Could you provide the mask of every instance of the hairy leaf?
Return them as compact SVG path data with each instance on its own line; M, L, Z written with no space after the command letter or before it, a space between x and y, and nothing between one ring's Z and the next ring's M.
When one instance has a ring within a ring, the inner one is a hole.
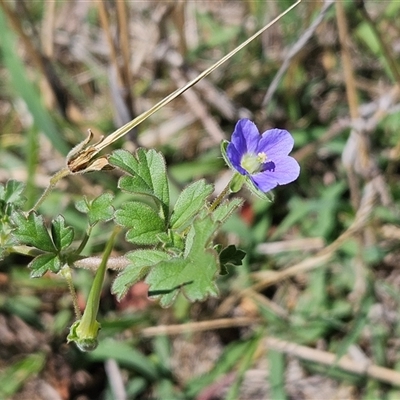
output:
M207 197L213 192L213 185L207 184L204 180L200 180L191 184L182 191L177 200L172 214L170 223L173 230L183 230L191 223L194 216L205 206Z
M54 221L53 219L51 228L53 240L56 248L60 251L68 247L72 242L74 237L74 233L73 228L69 226L65 226L65 220L63 216L59 215Z
M125 269L119 273L112 285L112 293L117 295L118 301L125 295L127 291L132 285L141 280L147 275L151 268L157 265L161 261L167 260L170 256L168 254L162 251L149 249L141 249L128 253L125 257L131 261Z
M86 196L75 204L76 207L80 212L88 214L89 222L92 226L101 221L107 221L113 218L114 213L114 209L112 205L111 206L114 196L110 193L104 193L99 196L91 201L86 198Z
M14 213L12 217L14 223L16 227L15 232L14 230L13 235L20 243L35 247L41 250L49 252L56 252L56 249L44 224L42 216L35 213L30 213L26 219L22 214Z
M155 210L148 205L140 202L128 202L123 205L121 209L117 210L115 214L115 221L119 224L129 229L126 235L126 239L132 243L143 245L154 245L159 243L161 239L168 235L165 232L165 223Z
M243 250L237 249L235 245L230 245L225 248L219 253L219 257L221 268L221 275L223 275L227 274L227 270L226 267L230 265L233 266L238 266L242 265L242 261L246 255L247 254Z
M5 186L0 185L0 200L2 200L6 203L12 203L17 206L23 205L26 199L22 196L25 186L23 183L14 180L10 180L6 182Z
M56 273L59 271L62 265L57 255L53 253L47 253L36 257L29 263L28 267L32 269L31 278L40 277L49 271Z
M115 150L109 159L110 164L119 168L130 175L120 178L119 185L120 188L131 193L149 195L154 197L160 202L163 212L164 217L167 218L169 211L169 189L166 172L165 161L162 154L153 150L138 149L135 157L130 153L124 150Z
M174 257L166 261L162 261L154 268L148 274L146 281L150 286L149 292L155 297L160 299L160 304L165 307L170 306L177 295L180 289L190 301L203 300L210 296L218 296L218 290L215 283L215 279L219 271L219 260L217 252L209 246L211 242L218 225L213 222L210 215L203 218L194 220L193 224L190 229L187 239L184 257Z

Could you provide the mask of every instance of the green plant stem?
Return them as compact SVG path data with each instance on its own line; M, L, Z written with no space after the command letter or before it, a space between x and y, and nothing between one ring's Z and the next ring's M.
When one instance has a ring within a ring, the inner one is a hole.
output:
M75 315L77 319L81 319L82 315L78 305L77 296L75 288L73 283L71 269L68 265L65 265L60 271L62 275L65 279L67 283L72 299L74 310Z
M80 244L78 248L74 253L78 255L82 252L88 241L90 237L92 230L93 226L90 225L85 233L85 235Z
M50 182L48 186L43 193L39 199L33 207L29 212L33 212L38 210L39 207L47 197L49 194L54 188L58 182L59 181L63 178L71 174L71 172L68 168L64 168L59 171L51 177Z
M230 193L230 189L231 181L229 181L229 182L223 190L215 199L209 208L210 213L211 212L215 210L222 202L225 197Z
M99 322L96 320L98 312L102 287L107 266L107 262L114 245L115 239L121 228L116 225L110 238L107 243L101 262L97 271L90 291L85 309L82 318L73 325L69 336L69 340L74 340L80 349L85 351L94 349L97 345L97 337L100 326Z
M26 190L27 206L31 208L34 204L34 199L36 196L36 190L35 179L36 167L38 164L38 131L34 125L28 131L26 147L25 150L26 154L27 166L27 170L28 174L26 184Z

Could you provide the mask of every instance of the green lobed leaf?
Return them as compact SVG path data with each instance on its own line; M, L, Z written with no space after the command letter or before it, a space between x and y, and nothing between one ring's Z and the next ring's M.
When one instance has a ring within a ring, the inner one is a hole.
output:
M161 239L167 237L165 230L165 222L158 214L155 210L148 205L140 202L129 202L122 205L122 208L115 212L115 222L129 229L126 235L126 239L131 243L143 245L154 245L159 243Z
M114 281L112 287L112 293L117 295L117 299L120 300L132 285L141 280L147 275L151 268L155 266L160 262L168 259L169 255L162 251L150 249L141 249L128 253L125 257L131 261L131 262L124 270L120 272Z
M89 213L89 221L92 226L95 222L104 221L108 221L112 219L114 214L114 209L111 204L114 198L113 194L109 193L103 193L91 202L91 207Z
M205 182L205 180L200 180L193 183L184 189L179 196L175 204L170 223L172 229L182 231L191 223L193 218L205 205L207 197L213 192L213 186Z
M215 279L220 269L218 255L214 249L209 247L215 232L220 225L214 223L210 215L205 216L207 217L195 219L191 227L187 237L184 257L174 257L168 260L160 262L157 266L150 271L146 279L146 283L150 285L149 292L155 293L154 297L159 298L161 304L164 308L172 304L180 289L190 301L204 300L209 296L218 296L218 289L215 283Z
M167 178L165 162L162 154L152 149L148 150L144 149L138 149L135 157L127 151L123 150L117 150L113 152L109 159L110 164L120 168L120 169L132 176L125 176L120 179L119 184L120 188L131 193L150 195L157 199L161 204L164 217L167 218L169 213L169 188Z
M6 182L5 186L0 185L0 200L2 200L6 203L12 203L17 206L21 206L26 200L22 195L22 194L26 186L22 183L14 180L10 180Z
M126 150L120 149L115 151L110 155L109 159L109 163L114 166L118 168L132 176L136 175L139 168L139 163L137 159L129 152Z
M74 236L74 232L73 228L69 226L65 226L65 218L60 214L57 218L52 221L51 231L53 240L56 248L60 251L68 247L72 243Z
M13 232L13 236L20 242L27 245L32 246L44 251L51 252L56 252L56 249L46 228L43 220L42 216L32 212L26 217L19 213L14 213L12 216L12 220L16 227L15 231Z
M27 266L32 269L31 276L33 278L40 277L49 271L56 273L60 270L62 265L57 255L53 253L48 253L35 257Z
M78 211L88 214L89 222L92 226L101 221L107 221L113 218L114 213L114 209L112 205L111 205L114 198L113 194L109 193L104 193L99 196L91 201L86 198L86 196L81 200L75 203L75 207L76 207Z
M74 203L76 208L79 212L87 214L90 210L90 203L86 197L85 195L84 198Z
M234 266L238 266L242 265L242 261L246 255L247 254L243 250L237 249L235 245L229 245L220 252L219 256L221 267L224 266L224 267L228 265Z

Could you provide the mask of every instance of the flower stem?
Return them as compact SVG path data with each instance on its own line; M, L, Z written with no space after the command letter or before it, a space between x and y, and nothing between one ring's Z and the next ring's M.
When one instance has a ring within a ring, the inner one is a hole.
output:
M92 230L92 226L89 226L86 232L85 231L85 235L80 244L78 248L74 253L77 255L78 255L82 252L86 245L90 237Z
M74 312L77 319L81 319L82 315L78 305L77 296L75 288L73 283L71 269L68 265L65 265L61 270L60 272L66 281L71 295L74 309Z
M71 171L67 168L63 168L55 174L50 178L50 182L49 184L39 199L29 212L29 213L32 212L36 211L43 202L54 188L58 182L58 181L67 176L70 175Z
M211 212L215 210L221 203L226 196L230 193L230 189L231 181L229 181L225 188L223 190L215 199L209 208L210 213Z

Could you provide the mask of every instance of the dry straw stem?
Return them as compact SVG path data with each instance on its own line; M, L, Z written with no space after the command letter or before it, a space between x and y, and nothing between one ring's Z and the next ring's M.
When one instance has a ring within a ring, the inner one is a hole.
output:
M110 388L114 399L123 400L128 399L127 394L125 388L124 379L119 366L117 362L113 359L108 359L104 362L104 366L107 377L110 384Z
M98 0L98 5L100 22L105 33L106 39L109 45L111 62L115 67L117 74L117 78L119 86L122 87L124 84L124 79L123 74L119 66L117 52L114 41L112 37L109 18L108 17L106 6L104 0Z
M130 37L128 27L128 17L129 13L125 1L116 1L117 12L119 25L119 41L123 62L122 71L122 75L124 79L124 83L128 91L131 87L131 72L129 67L130 63L130 58L129 39Z
M257 253L264 254L275 254L284 252L289 251L304 251L319 250L324 247L324 239L320 237L313 238L302 238L290 240L278 241L266 243L262 243L258 245L256 249Z
M393 385L394 386L400 386L400 372L395 371L390 369L378 366L371 363L362 363L354 361L347 356L338 359L334 353L323 351L282 340L272 337L268 337L266 340L266 345L269 349L287 354L308 361L313 362L335 368L339 368L344 371L354 374L363 376Z
M341 48L341 55L347 96L352 124L352 128L344 149L342 155L342 161L347 173L352 204L355 209L359 206L360 202L359 178L370 183L373 176L375 179L372 188L376 194L384 192L386 198L390 197L385 180L379 169L377 162L373 157L370 151L370 144L369 131L365 130L365 125L357 123L360 119L356 80L349 46L350 42L350 37L347 26L347 22L344 7L342 2L336 2L336 9L337 23ZM366 267L364 263L362 255L366 234L359 233L355 236L358 246L358 253L353 264L356 278L352 295L351 296L361 297L366 287ZM371 238L374 234L366 225L366 231Z
M337 22L339 37L341 48L341 54L343 66L343 71L345 80L347 97L350 111L350 115L353 120L355 120L359 117L358 108L358 104L356 86L349 47L350 40L348 31L346 18L343 4L340 1L336 3L336 10Z
M184 324L168 325L162 325L145 328L140 331L142 337L152 337L162 335L176 335L186 333L197 333L199 332L217 329L225 329L235 327L247 327L252 324L260 322L260 320L255 318L241 317L239 318L225 318L210 320L208 321L192 322Z
M361 130L355 130L353 127L342 154L342 161L347 173L350 191L351 202L354 208L358 207L360 200L360 193L356 174L357 170L362 171L368 164L370 158L367 148L366 138ZM359 117L357 93L356 85L349 46L350 40L344 8L342 2L336 2L336 9L337 24L341 49L341 55L347 98L351 120L356 121Z

